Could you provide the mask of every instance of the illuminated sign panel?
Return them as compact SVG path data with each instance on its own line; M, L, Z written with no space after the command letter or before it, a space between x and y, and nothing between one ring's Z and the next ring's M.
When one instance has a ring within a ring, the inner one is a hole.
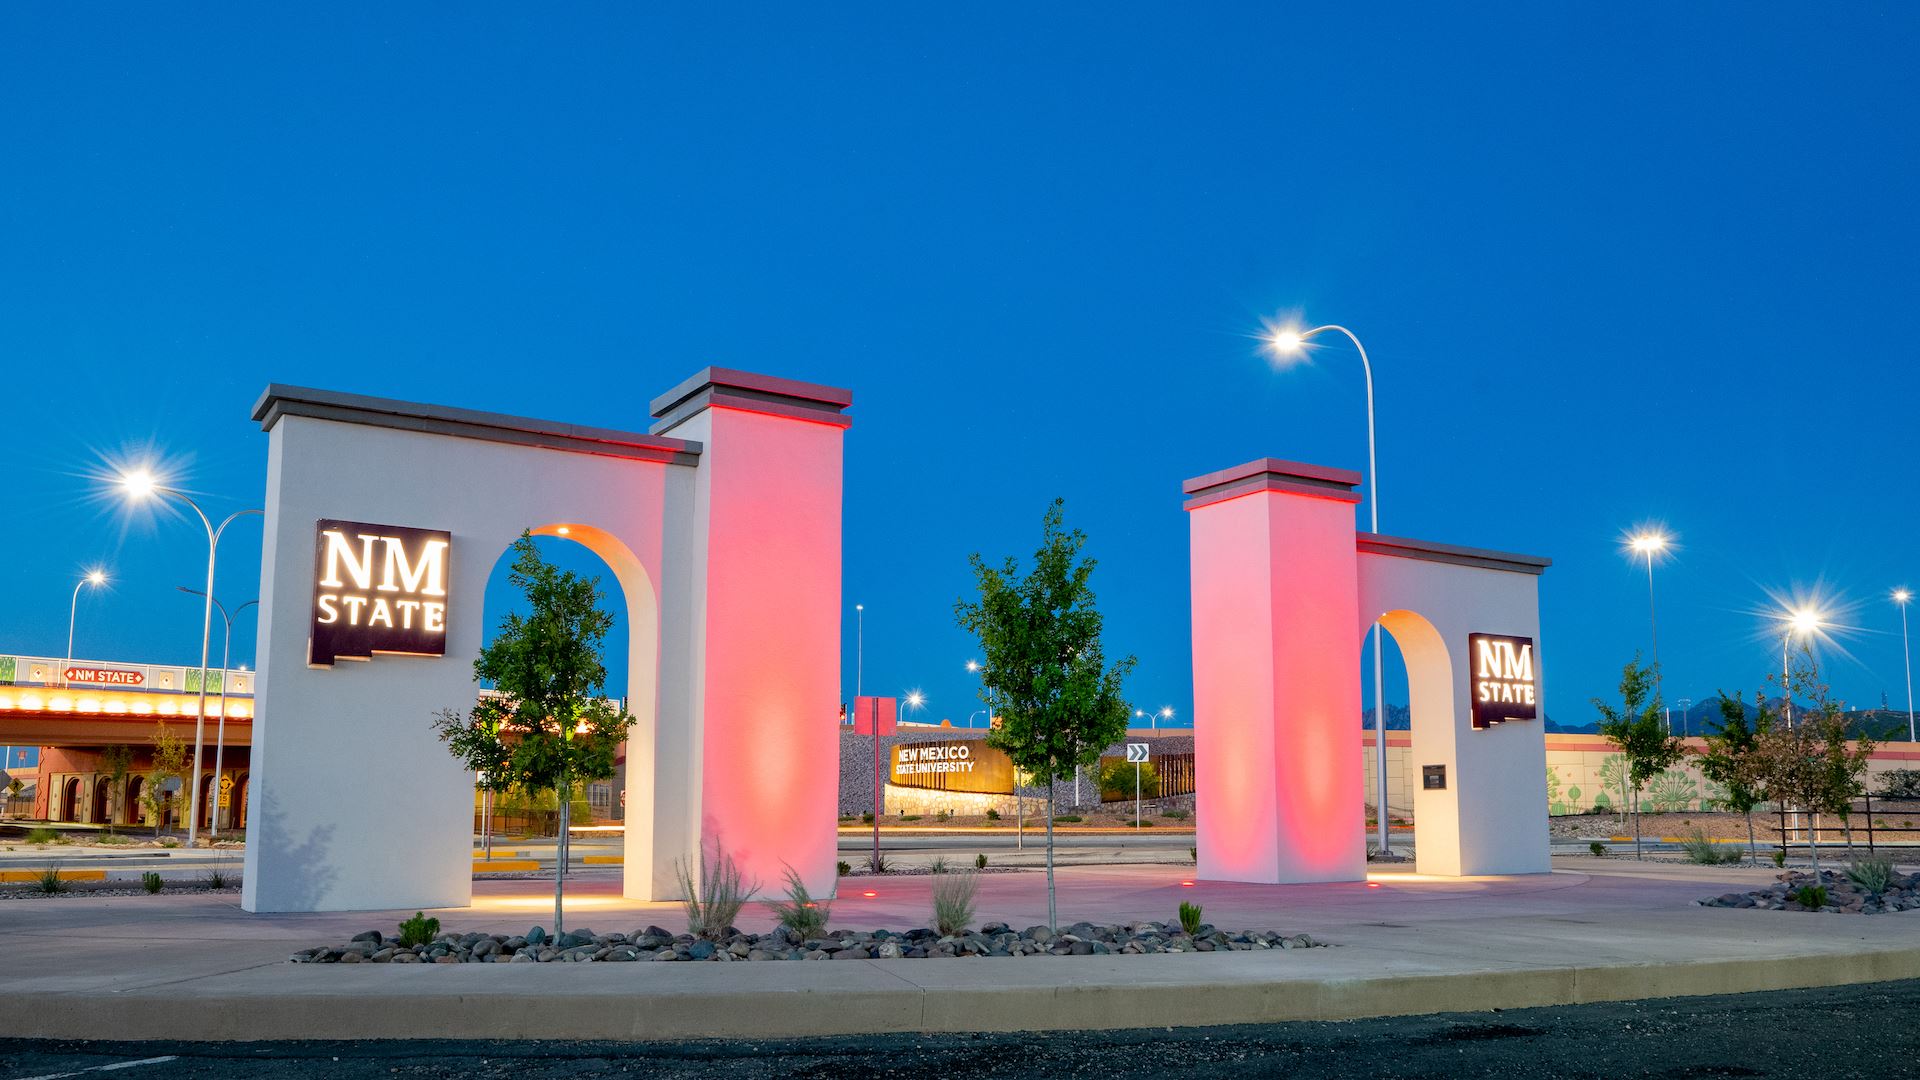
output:
M982 740L912 742L895 745L891 750L889 783L899 786L974 793L1009 794L1013 791L1013 766L1005 753L991 748Z
M1481 731L1506 721L1532 721L1538 718L1537 687L1534 642L1529 638L1476 633L1469 635L1469 652L1472 674L1470 686L1471 727Z
M316 526L315 569L309 664L330 667L336 659L368 660L376 653L444 657L448 595L450 532L332 520L320 520Z
M63 678L68 684L115 686L141 686L145 681L145 673L141 670L93 667L69 666L63 670Z

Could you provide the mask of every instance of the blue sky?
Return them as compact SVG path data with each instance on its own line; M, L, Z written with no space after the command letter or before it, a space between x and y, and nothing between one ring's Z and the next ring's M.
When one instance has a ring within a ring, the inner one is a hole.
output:
M126 519L87 476L103 457L153 449L221 512L260 503L267 444L246 414L264 384L277 381L639 429L650 397L704 364L721 364L852 387L846 494L846 693L853 685L853 602L867 604L867 691L925 688L934 718L977 709L952 602L968 587L967 552L1028 553L1052 496L1092 538L1111 651L1140 657L1131 688L1140 704L1190 708L1186 544L1180 480L1264 454L1359 469L1365 456L1361 383L1351 354L1330 347L1309 366L1273 371L1249 334L1280 312L1354 327L1377 366L1384 532L1552 556L1542 587L1547 707L1557 721L1582 722L1648 633L1644 576L1617 549L1623 529L1664 520L1682 545L1659 573L1662 651L1672 697L1754 686L1778 659L1768 594L1823 588L1853 630L1820 650L1837 691L1858 705L1905 698L1894 584L1920 584L1911 476L1917 258L1915 13L1865 4L1818 18L1790 5L1232 7L1089 5L840 8L419 6L380 8L43 4L0 13L0 360L11 407L0 437L10 527L0 531L0 652L59 653L74 574L104 562L115 586L80 603L81 654L181 663L198 653L198 608L173 587L200 581L204 541L183 521ZM257 528L241 524L224 556L219 592L238 603L257 591ZM235 658L252 660L250 619Z

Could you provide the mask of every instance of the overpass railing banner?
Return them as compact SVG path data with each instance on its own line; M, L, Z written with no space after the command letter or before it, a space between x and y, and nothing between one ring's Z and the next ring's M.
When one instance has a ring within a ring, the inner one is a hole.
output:
M201 670L197 667L94 660L0 655L0 686L31 686L187 693L199 693ZM250 671L209 669L207 673L207 692L212 694L224 692L230 696L251 696L254 690L254 673Z

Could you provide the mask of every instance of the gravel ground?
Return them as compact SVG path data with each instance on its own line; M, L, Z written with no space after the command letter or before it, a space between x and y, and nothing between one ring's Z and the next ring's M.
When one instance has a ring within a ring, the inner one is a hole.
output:
M356 1079L469 1077L532 1080L566 1077L733 1078L813 1077L852 1080L887 1077L1012 1078L1306 1077L1351 1080L1475 1076L1538 1080L1742 1077L1906 1077L1920 1072L1920 1024L1887 1021L1920 1010L1920 980L1843 988L1347 1022L1051 1034L849 1037L809 1040L648 1044L417 1041L206 1044L0 1041L0 1077L31 1077L165 1058L113 1069L116 1080L283 1077Z

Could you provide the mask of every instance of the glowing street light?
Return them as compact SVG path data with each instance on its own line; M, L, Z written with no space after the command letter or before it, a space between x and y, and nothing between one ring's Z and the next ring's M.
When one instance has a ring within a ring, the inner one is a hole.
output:
M1894 590L1891 596L1900 609L1902 627L1903 647L1909 707L1909 741L1920 741L1916 736L1914 701L1906 607L1913 594L1907 589L1903 587Z
M1824 613L1812 606L1802 605L1787 610L1782 617L1786 627L1783 635L1782 670L1784 704L1788 725L1792 726L1792 694L1789 656L1791 644L1795 636L1810 638L1824 628L1828 621Z
M1651 653L1656 685L1656 700L1662 700L1663 673L1658 657L1657 618L1654 595L1653 567L1656 559L1665 553L1671 545L1671 538L1657 529L1646 529L1629 536L1627 546L1635 557L1644 559L1647 565L1651 646ZM1668 729L1670 734L1671 724L1669 718Z
M1172 706L1164 706L1160 709L1150 713L1136 708L1134 714L1135 718L1150 718L1153 730L1157 732L1157 721L1162 718L1171 720L1174 714Z
M99 569L92 569L75 584L70 603L69 635L66 658L68 668L72 665L75 621L77 614L77 598L81 588L88 586L99 587L103 586L107 579L105 573Z
M1366 394L1368 449L1367 499L1370 515L1370 531L1379 533L1379 500L1375 443L1375 413L1373 380L1369 358L1363 345L1351 330L1334 323L1305 329L1291 323L1269 326L1265 341L1269 350L1278 360L1291 361L1303 356L1310 340L1325 332L1337 332L1345 336L1356 349L1362 364ZM1388 784L1387 779L1382 629L1376 618L1372 626L1374 682L1374 727L1378 782L1377 842L1380 855L1390 854L1389 814L1387 810Z
M211 624L218 542L227 526L242 516L264 514L258 509L235 511L216 527L197 503L184 492L166 485L147 468L122 471L119 477L119 484L130 500L139 501L155 496L168 496L178 499L192 509L202 522L208 541L208 559L203 611L203 633L192 778L187 786L189 823L188 847L192 848L197 841L200 812L198 800L204 738L204 717L206 705Z

